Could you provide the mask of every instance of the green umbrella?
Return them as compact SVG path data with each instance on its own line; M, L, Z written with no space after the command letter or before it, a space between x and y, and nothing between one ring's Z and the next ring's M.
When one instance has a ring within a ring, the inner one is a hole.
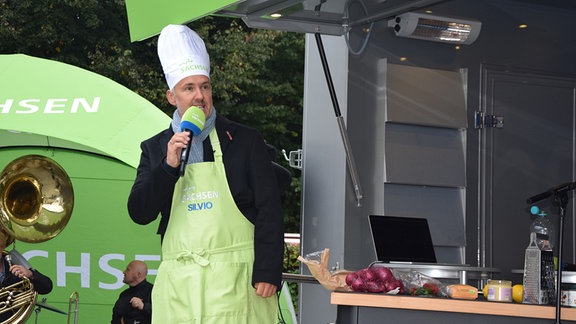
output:
M126 0L126 5L131 41L139 41L153 36L160 33L161 29L168 24L183 24L213 13L234 3L241 2L236 0L202 0L198 1L186 0Z
M54 61L18 54L14 55L0 55L0 143L0 147L15 146L32 146L61 147L97 153L115 158L133 167L138 165L140 153L139 142L169 127L170 118L147 100L123 86L105 77L74 66Z

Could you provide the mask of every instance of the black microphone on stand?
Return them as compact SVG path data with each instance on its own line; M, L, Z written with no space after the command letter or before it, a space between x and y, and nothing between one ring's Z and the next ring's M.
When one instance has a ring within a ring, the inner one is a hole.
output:
M180 163L179 175L182 176L184 175L186 166L190 152L190 148L192 143L192 137L199 135L204 127L205 121L205 116L203 110L195 106L190 106L186 111L182 117L181 124L181 131L189 133L191 138L186 147L182 152Z
M531 204L549 197L552 197L553 204L559 207L559 231L557 248L558 250L558 263L556 271L556 280L555 289L556 293L555 302L556 314L555 323L557 324L561 323L561 302L562 292L561 288L562 282L562 268L564 264L563 259L563 233L564 223L568 201L568 192L572 190L576 189L576 182L569 182L554 187L544 192L527 199L527 203Z
M527 199L527 204L532 204L539 201L547 198L554 195L571 190L576 189L576 182L569 182L554 187L549 189L546 191L531 197Z

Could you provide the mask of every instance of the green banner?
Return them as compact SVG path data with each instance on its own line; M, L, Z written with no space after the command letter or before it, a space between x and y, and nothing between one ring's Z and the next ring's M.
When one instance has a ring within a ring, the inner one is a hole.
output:
M131 166L137 167L140 153L139 142L168 127L171 119L147 100L121 85L103 76L63 63L17 54L15 55L0 55L0 131L6 131L0 138L0 146L13 146L16 141L24 141L23 145L39 144L32 141L49 142L53 145L65 141L67 146L114 157Z
M242 1L234 0L153 0L126 0L126 5L131 41L139 41L153 36L159 34L162 28L169 24L184 24L213 13L230 5Z

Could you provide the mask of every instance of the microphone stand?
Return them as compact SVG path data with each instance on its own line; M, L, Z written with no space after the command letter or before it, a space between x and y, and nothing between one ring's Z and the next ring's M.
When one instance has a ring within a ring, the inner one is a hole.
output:
M35 324L39 323L38 322L38 316L41 310L41 307L38 305L36 305L35 314ZM46 299L47 298L43 298L42 301L42 303L45 303Z
M562 278L563 256L563 241L564 223L568 201L568 191L576 189L576 182L572 182L559 185L547 191L532 197L526 201L531 204L548 197L552 197L552 201L553 205L558 206L560 219L559 220L559 233L557 241L558 251L558 263L556 275L556 313L555 324L561 324L561 299L562 295L561 290Z
M559 233L557 241L558 251L558 261L556 283L556 322L554 323L561 324L561 302L562 292L561 288L562 280L563 254L563 240L564 224L566 209L568 202L568 197L567 190L555 192L552 200L554 205L559 206Z

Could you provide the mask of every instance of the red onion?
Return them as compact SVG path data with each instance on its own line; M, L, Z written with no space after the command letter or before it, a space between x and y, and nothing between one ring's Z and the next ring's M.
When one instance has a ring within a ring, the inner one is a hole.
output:
M386 291L390 291L395 289L398 288L402 289L403 287L403 283L399 280L394 278L393 280L390 280L385 283Z
M369 268L365 268L358 271L358 276L364 280L364 281L368 281L375 280L376 278L376 274Z
M367 289L365 289L365 284L364 280L358 277L358 278L355 279L350 286L354 292L363 292Z
M351 286L354 281L358 278L358 274L356 272L352 272L348 274L347 273L345 280L346 284L349 286Z
M389 268L385 267L374 267L373 271L378 279L379 280L383 282L387 282L393 279L395 279L392 272Z
M385 289L385 285L383 282L379 281L369 281L365 283L365 287L369 292L376 293L383 292Z

